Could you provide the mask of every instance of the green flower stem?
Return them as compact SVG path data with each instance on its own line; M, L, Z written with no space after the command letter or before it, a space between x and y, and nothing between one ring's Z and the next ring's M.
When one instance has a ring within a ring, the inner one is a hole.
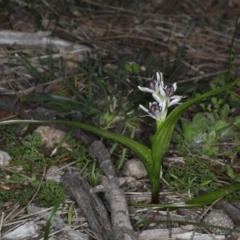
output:
M160 174L156 173L153 175L149 175L150 182L151 184L151 189L152 187L151 192L152 196L151 197L151 203L155 204L159 204L159 200L160 184L160 180L159 175Z

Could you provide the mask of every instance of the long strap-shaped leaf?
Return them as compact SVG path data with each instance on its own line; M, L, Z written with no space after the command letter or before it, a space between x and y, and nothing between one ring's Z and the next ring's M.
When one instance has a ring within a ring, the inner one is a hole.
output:
M113 140L126 146L133 150L135 153L139 155L146 165L152 165L151 152L151 150L146 146L136 141L126 137L104 130L101 129L91 125L72 121L62 120L49 120L45 121L41 120L9 120L5 121L0 121L0 126L3 125L17 124L22 123L43 124L64 124L83 129L96 134L103 137Z
M213 203L215 201L219 199L221 199L230 194L236 191L239 191L240 189L240 185L238 182L237 184L221 187L222 188L213 191L204 195L194 198L190 200L186 201L186 204L202 204L202 206Z

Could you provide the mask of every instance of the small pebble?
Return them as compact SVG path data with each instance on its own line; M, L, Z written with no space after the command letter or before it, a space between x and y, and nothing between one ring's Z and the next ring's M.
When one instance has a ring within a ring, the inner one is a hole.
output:
M133 177L137 179L139 179L143 178L147 176L147 172L145 168L143 163L140 160L136 159L130 159L132 160L128 160L125 164L125 167L123 171L123 174L126 176Z
M206 217L203 222L207 224L214 225L226 228L232 229L234 228L234 224L233 222L227 214L222 210L220 210L212 209L211 211ZM212 228L210 227L208 228L212 233L217 234L221 234L225 235L229 233L229 230L222 229L218 228Z
M0 150L0 166L1 166L5 167L9 165L11 160L11 157L7 152L3 151Z

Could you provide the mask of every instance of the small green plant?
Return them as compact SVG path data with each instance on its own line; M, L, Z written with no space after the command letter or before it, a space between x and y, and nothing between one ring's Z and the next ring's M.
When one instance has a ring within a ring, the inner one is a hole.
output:
M45 60L40 60L40 64L44 71L41 71L44 73L39 73L36 66L35 68L28 60L28 59L23 56L16 54L16 56L18 59L25 67L33 77L41 83L45 83L46 82L51 81L55 78L55 74L54 59L52 55L52 50L49 48L47 51L48 58ZM44 67L44 65L47 65L47 67Z
M223 180L219 182L219 177L224 179L226 181L230 182L229 189L230 191L230 186L234 186L234 188L238 186L240 181L240 175L235 173L234 172L233 168L226 164L218 173L214 168L214 161L210 162L202 159L197 156L192 156L187 158L185 166L173 166L169 167L165 177L169 184L170 189L173 191L186 191L188 194L188 198L191 199L193 195L199 195L200 190L205 190L203 191L210 193L196 198L191 200L187 200L186 203L190 203L197 202L199 198L205 201L207 200L206 196L208 195L214 197L215 194L215 200L223 197L224 200L240 202L240 191L238 188L234 191L228 192L227 187L218 187L223 184ZM217 196L216 193L226 188L226 193L221 196Z
M223 95L216 97L212 97L206 104L206 101L199 104L203 111L213 112L219 114L223 113L222 112L222 107L227 103L228 103L230 108L235 106L237 102L238 105L238 96L232 91L233 90L227 89L224 95L227 97L227 102ZM221 74L216 77L215 81L210 83L209 86L211 90L214 90L225 85L227 76L225 74ZM239 82L236 86L240 86ZM236 78L236 82L239 79L239 78ZM197 93L196 96L198 95Z
M205 104L200 102L200 105L204 112L197 113L193 116L192 121L181 120L182 130L179 134L176 130L173 135L173 140L179 143L179 148L186 146L190 149L194 149L195 153L197 151L209 156L217 156L221 152L225 156L234 159L238 150L238 137L240 129L240 116L230 116L230 105L225 103L224 104L224 99L220 98L212 97L209 103ZM226 145L220 143L224 141L230 141L234 143L230 148ZM229 94L231 93L229 90Z
M126 95L126 91L124 94L120 91L115 95L113 95L112 85L111 87L107 82L103 87L102 79L97 76L91 76L97 86L97 93L95 93L95 89L89 89L89 94L84 95L72 86L68 86L68 94L55 94L37 93L34 97L24 98L22 100L23 102L36 101L44 101L45 103L44 107L53 110L57 111L63 115L64 117L73 115L77 115L78 120L90 123L94 123L102 128L107 129L113 127L115 123L123 120L127 120L132 119L132 115L134 107L134 103L130 102ZM94 96L94 98L88 98L88 95ZM101 101L96 100L97 96ZM69 98L74 95L74 99ZM110 91L106 91L107 88Z
M49 238L50 229L52 220L54 216L59 208L62 202L64 201L65 191L62 189L60 193L56 196L56 200L53 208L49 216L45 226L44 233L44 240L48 240Z
M37 178L38 172L43 170L44 167L53 165L59 162L59 159L68 158L82 171L86 169L91 161L89 157L87 149L78 143L75 139L71 138L67 140L68 145L74 150L68 152L64 147L60 147L55 157L47 158L41 149L42 142L39 134L35 133L26 135L22 140L15 137L16 127L14 126L0 126L0 132L5 144L2 149L10 154L12 158L9 167L1 169L1 174L0 172L1 179L5 179L7 187L9 184L9 190L0 190L0 206L2 206L5 202L10 201L14 203L18 203L22 206L27 205L37 191L38 193L34 199L34 203L46 207L52 207L56 202L56 197L58 197L63 188L61 185L51 181L43 181L39 190L40 181ZM14 170L16 167L21 167L23 170ZM6 180L5 178L6 173L10 177Z
M5 202L10 201L14 203L17 203L23 206L27 205L37 191L40 183L39 181L32 181L34 182L27 184L29 185L19 185L19 182L18 185L19 189L1 190L0 193L0 205L1 205ZM62 191L63 191L63 187L61 185L51 181L43 181L42 184L36 197L33 201L40 206L45 207L50 207L54 205L56 203L57 197L59 197Z
M217 180L217 177L212 170L209 161L204 161L200 159L199 161L196 161L196 159L188 157L184 166L173 166L169 167L167 173L165 177L168 182L169 182L169 186L172 191L186 191L188 194L189 199L191 199L193 195L194 195L198 194L201 188L204 187L204 189L208 192L209 192L216 189L215 181Z
M99 128L91 125L78 122L61 120L38 121L32 120L16 120L2 121L0 125L4 125L20 123L36 123L40 124L45 123L52 123L65 124L87 130L103 137L105 137L118 142L126 146L135 152L143 162L147 170L152 188L152 203L159 203L160 178L162 170L162 161L165 154L168 150L175 126L182 113L194 104L208 97L211 97L226 90L239 83L239 79L231 83L194 98L178 106L167 116L168 107L177 103L181 100L181 96L172 95L176 89L176 84L164 86L162 75L161 73L157 73L156 78L153 78L150 82L150 88L145 88L139 87L140 90L150 92L156 101L149 104L150 109L149 110L142 106L140 107L156 120L156 131L155 135L151 137L151 148L134 140L128 138Z
M14 141L11 136L12 136L16 135L12 132L7 135L6 137L6 144L3 149L4 150L10 153L12 158L11 163L10 161L11 166L22 166L25 171L28 172L33 173L35 168L36 169L41 169L46 165L51 163L52 159L48 158L41 152L40 147L42 146L41 139L40 135L36 133L30 134L25 137L21 142L15 138Z
M58 198L61 194L64 189L62 185L54 182L52 181L44 181L41 186L39 193L35 201L35 203L41 206L47 206L49 207L55 205L56 202ZM37 187L39 184L37 180L35 183L34 181L33 187Z
M133 74L140 74L140 66L136 63L126 63L124 66L125 70L130 73Z
M240 180L240 174L238 174L234 173L234 169L230 166L228 166L230 165L226 166L226 171L227 175L231 178L231 181L235 183L236 182L238 182L239 184Z

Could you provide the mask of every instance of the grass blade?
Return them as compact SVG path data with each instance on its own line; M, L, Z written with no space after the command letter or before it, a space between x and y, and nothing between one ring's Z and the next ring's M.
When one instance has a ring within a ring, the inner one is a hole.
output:
M65 194L64 190L63 190L59 198L53 208L46 223L44 231L44 240L48 240L48 238L50 230L52 220L58 209L62 202L63 202Z

